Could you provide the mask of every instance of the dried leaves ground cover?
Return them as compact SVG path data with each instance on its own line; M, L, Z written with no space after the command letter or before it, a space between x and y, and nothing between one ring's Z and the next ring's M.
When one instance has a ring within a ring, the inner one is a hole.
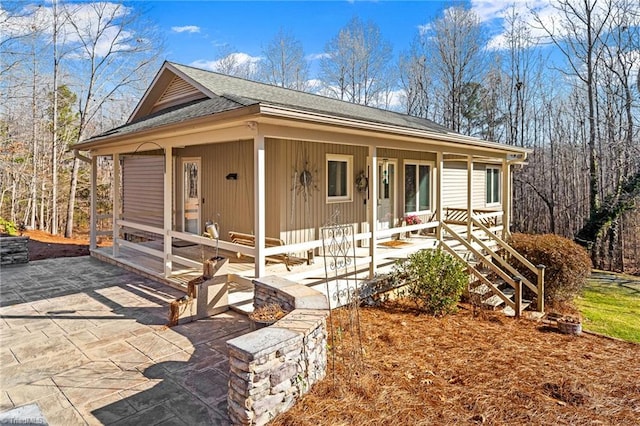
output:
M539 322L506 318L500 314L486 313L474 317L471 311L464 309L453 315L442 318L419 315L409 307L398 303L376 308L360 309L362 344L365 351L364 367L357 371L350 362L336 362L335 377L332 371L288 412L274 420L275 425L344 425L520 424L597 424L636 425L640 416L640 345L586 334L578 337L559 334L554 328ZM341 339L346 339L349 334L342 321L340 329Z
M25 231L23 235L31 237L28 244L29 258L31 261L63 257L70 257L85 256L90 254L89 249L89 241L87 233L81 234L75 238L65 238L59 235L52 235L43 231L35 230ZM100 246L110 245L108 243L101 243Z

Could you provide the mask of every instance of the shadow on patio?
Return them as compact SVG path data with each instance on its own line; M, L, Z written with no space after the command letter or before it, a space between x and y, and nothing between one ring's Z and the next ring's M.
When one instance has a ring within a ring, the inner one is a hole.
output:
M228 361L225 341L247 332L249 327L245 316L232 312L171 328L166 327L170 302L185 293L87 257L39 261L2 270L0 321L1 389L0 412L31 403L37 403L50 424L100 423L105 424L155 424L165 422L173 424L191 424L198 423L221 424L228 423L226 405Z

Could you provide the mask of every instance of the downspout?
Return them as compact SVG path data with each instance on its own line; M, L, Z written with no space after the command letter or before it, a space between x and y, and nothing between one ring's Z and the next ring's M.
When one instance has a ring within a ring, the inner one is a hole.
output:
M80 151L77 149L73 149L73 154L74 158L76 158L80 160L90 164L92 161L92 159L81 154L80 155Z

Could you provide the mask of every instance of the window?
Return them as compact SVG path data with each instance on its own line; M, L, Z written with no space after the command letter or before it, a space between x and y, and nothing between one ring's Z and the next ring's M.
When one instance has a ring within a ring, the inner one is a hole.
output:
M327 182L327 201L332 202L351 201L351 196L353 183L352 182L352 167L353 157L348 155L327 154L326 158L327 160L326 168Z
M500 204L500 168L494 167L487 167L486 172L486 204Z
M405 209L404 210L405 214L425 212L431 210L431 175L432 165L423 163L405 163L404 170Z

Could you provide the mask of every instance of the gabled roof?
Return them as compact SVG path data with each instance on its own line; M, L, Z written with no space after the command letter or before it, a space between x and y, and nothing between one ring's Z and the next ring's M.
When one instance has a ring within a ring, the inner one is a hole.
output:
M218 117L238 117L261 114L284 118L294 118L327 123L339 123L350 127L401 134L409 134L466 145L481 146L523 154L530 150L486 141L452 132L446 128L429 120L400 113L361 105L313 94L247 80L170 62L165 62L137 106L126 124L93 137L77 145L76 149L87 149L148 131L160 130L175 125L188 125L195 120L202 122L210 117L214 120Z
M108 138L112 136L131 134L161 126L179 123L253 105L263 105L278 106L332 116L445 134L450 133L446 128L428 120L399 113L361 105L313 94L247 80L170 62L165 62L126 124L90 138L87 142ZM184 102L171 103L171 95Z
M449 133L448 129L429 120L391 111L365 106L327 97L233 77L174 63L169 63L172 67L199 83L212 93L231 99L241 99L247 102L264 103L294 108L305 111L320 113L347 118L405 127L439 133Z

